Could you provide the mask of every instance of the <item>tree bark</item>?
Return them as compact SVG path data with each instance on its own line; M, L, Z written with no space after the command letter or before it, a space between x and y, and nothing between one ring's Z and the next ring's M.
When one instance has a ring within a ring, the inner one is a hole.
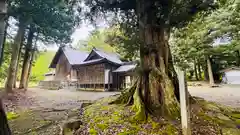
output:
M209 77L209 82L210 86L215 86L214 78L213 75L211 62L209 56L207 59L208 75Z
M27 83L26 83L28 79L28 73L30 66L31 56L32 44L34 36L34 31L32 27L34 26L31 26L30 30L29 30L27 42L25 50L24 58L23 63L21 75L21 81L20 79L19 89L25 89L25 91L27 87L26 86Z
M6 0L2 0L1 2L0 0L0 10L1 8L0 17L0 63L2 63L3 57L2 59L3 55L4 47L3 47L5 39L4 40L6 33L6 27L5 20L7 8ZM8 125L7 117L4 110L1 99L0 97L0 135L11 135L11 133L10 129Z
M20 45L20 49L19 50L17 62L15 74L14 75L13 88L18 88L16 86L18 74L19 66L21 59L21 55L23 44L23 38Z
M28 88L28 84L31 74L31 72L34 60L36 51L37 49L37 47L38 35L39 37L38 33L35 38L35 41L34 46L31 50L31 54L30 61L29 69L27 73L27 77L26 81L24 85L26 86L26 90Z
M204 81L208 81L207 82L209 81L208 71L207 60L205 58L204 63L202 66L202 67L204 74Z
M236 66L238 66L239 68L240 64L240 53L238 49L236 52Z
M136 112L135 118L139 120L146 120L148 114L167 116L173 118L180 117L180 110L179 103L177 97L179 94L179 89L177 75L173 66L171 53L168 42L170 34L170 28L167 24L161 27L155 25L154 19L155 18L151 18L154 13L151 11L146 11L152 3L148 3L149 1L143 0L138 1L137 13L139 18L140 38L142 40L140 44L140 72L136 83L134 84L137 86L132 86L126 93L121 95L116 101L122 102L124 98L129 98L124 100L132 103L133 104L133 108Z
M24 85L25 85L25 89L29 88L28 87L28 84L31 74L32 67L33 63L36 50L36 43L35 46L31 51L31 56L30 60L29 69L27 73L27 77Z
M0 100L0 135L11 135L11 132L8 124L7 117L5 113L4 109L2 105L1 98Z
M199 80L197 70L197 66L196 59L194 59L194 71L195 77L197 81Z
M199 80L202 80L202 75L201 68L201 64L199 60L198 61L197 65L198 73Z
M1 66L4 60L3 58L4 56L4 50L5 46L6 42L5 44L7 34L8 22L7 24L8 20L7 18L6 20L0 21L0 47L1 45L0 52L0 56L1 54L0 59L0 66ZM4 29L4 33L3 31Z
M24 35L26 26L24 22L20 21L19 26L19 30L18 28L17 35L15 37L14 42L12 46L12 51L11 60L9 68L7 80L5 86L6 93L7 92L12 92L13 88L14 78L16 70L18 57L20 46L22 40Z

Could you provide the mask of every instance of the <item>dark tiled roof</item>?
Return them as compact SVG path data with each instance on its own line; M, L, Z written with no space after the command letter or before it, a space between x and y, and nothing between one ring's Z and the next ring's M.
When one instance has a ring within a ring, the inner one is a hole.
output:
M69 48L65 47L64 49L63 47L63 51L68 60L71 65L81 64L87 57L88 55L88 53L81 51L76 50Z
M80 64L87 58L88 54L88 53L81 51L76 50L68 47L59 47L59 48L54 57L49 67L50 68L56 68L56 64L57 64L60 57L63 52L66 57L69 63L72 65Z
M100 56L107 59L108 60L114 63L121 64L122 64L122 60L121 62L120 57L117 53L108 53L98 49L94 48L94 51Z
M87 61L82 62L80 65L84 65L95 64L103 61L107 59L104 58L99 58L101 59L95 59Z
M123 65L118 68L112 72L126 72L131 71L135 69L137 65L136 64L133 64L129 65Z
M84 61L89 61L92 55L96 55L96 53L99 57L104 58L111 63L115 64L120 65L122 64L122 60L121 62L120 57L117 53L113 53L105 52L101 50L94 48L93 48L91 52L88 56Z
M67 47L60 47L53 59L52 62L49 67L52 68L56 68L56 65L61 54L64 53L67 59L71 66L72 65L80 66L83 65L88 65L95 64L101 62L106 61L113 64L120 65L124 63L120 60L120 56L116 53L111 53L105 52L101 50L94 48L93 49L90 54ZM90 57L92 53L99 55L100 57L99 59L89 60Z

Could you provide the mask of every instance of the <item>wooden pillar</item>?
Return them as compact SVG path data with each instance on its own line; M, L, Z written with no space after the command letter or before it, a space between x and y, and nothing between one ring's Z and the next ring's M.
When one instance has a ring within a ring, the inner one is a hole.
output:
M118 73L116 73L116 86L117 92L119 90L118 87L119 82L118 79Z
M190 122L190 115L189 102L189 98L186 84L185 75L184 71L181 71L179 68L177 71L179 79L180 96L180 103L181 115L182 131L183 135L191 135Z

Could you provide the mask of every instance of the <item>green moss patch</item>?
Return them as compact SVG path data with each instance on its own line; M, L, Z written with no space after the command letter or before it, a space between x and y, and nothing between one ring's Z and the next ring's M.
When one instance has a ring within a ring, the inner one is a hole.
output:
M15 119L19 117L19 114L18 114L14 112L9 112L5 115L7 115L7 119L10 120L11 120Z
M113 104L111 105L107 104L117 97L112 97L110 98L105 98L91 105L84 108L84 113L83 118L82 118L85 125L86 126L79 129L80 130L87 130L87 134L94 135L100 134L104 134L109 135L107 134L127 135L144 134L142 135L155 134L157 133L158 135L165 134L169 134L173 135L179 133L179 127L172 122L164 122L166 121L159 122L161 121L160 117L159 119L155 118L149 118L148 122L134 120L133 117L136 112L132 111L132 107L130 106L119 105ZM158 124L161 123L163 124Z
M128 106L116 104L107 104L116 99L116 96L113 96L109 98L104 98L84 108L84 112L82 117L83 125L78 131L79 135L84 132L84 134L95 135L101 134L108 135L116 134L117 135L177 135L181 134L181 123L180 119L172 120L166 119L161 117L157 117L149 116L147 121L140 121L134 118L136 112L132 108L132 106ZM240 121L238 119L239 115L234 109L225 107L212 102L207 102L203 100L197 101L192 105L191 114L191 126L193 134L205 134L212 135L221 134L223 131L223 129L229 129L234 130L234 132L238 131L237 126Z

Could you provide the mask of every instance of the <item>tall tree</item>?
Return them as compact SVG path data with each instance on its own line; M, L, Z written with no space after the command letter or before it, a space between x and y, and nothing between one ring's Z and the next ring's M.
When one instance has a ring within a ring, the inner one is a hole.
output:
M24 47L23 43L24 44L23 40L25 39L23 38L20 44L20 49L19 50L17 62L16 69L13 82L13 88L17 88L16 84L17 85L18 74L20 66L21 63L20 63L22 55L23 45Z
M27 44L26 44L24 57L22 69L20 82L19 87L21 89L25 88L24 89L28 88L27 87L26 84L28 83L26 83L28 80L28 73L30 66L31 56L32 46L35 30L33 25L31 25L28 33Z
M5 23L6 11L7 7L6 0L1 0L0 3L0 10L1 8L0 15L0 63L2 63L2 59L1 57L3 52L2 47L4 43L4 39ZM10 129L8 125L7 118L2 104L1 97L0 98L0 134L3 135L11 135L11 133Z
M235 59L238 57L236 51L238 51L239 32L239 20L240 16L238 12L239 12L239 5L240 5L238 1L231 0L223 2L223 1L219 2L219 8L207 15L205 11L201 13L190 23L185 27L181 29L174 30L173 39L173 49L175 53L174 57L176 60L175 62L182 64L187 57L190 61L197 57L199 65L202 62L202 68L204 71L205 80L209 80L210 85L214 85L214 79L218 79L219 70L228 66L232 66L235 64L237 65L236 60L231 60L234 56L232 55L235 54ZM218 41L225 40L225 45L224 45ZM220 63L216 62L219 61Z
M12 92L14 82L14 78L16 73L19 53L20 48L21 44L22 41L24 36L25 30L27 26L26 22L24 20L20 20L18 28L17 35L15 37L14 42L12 46L11 58L11 62L9 67L7 80L5 86L5 90L8 92Z
M10 15L16 18L20 23L21 25L21 21L26 22L29 24L33 23L36 28L38 31L37 32L41 33L42 41L47 42L59 43L63 44L64 43L68 43L70 40L70 36L73 31L75 26L79 23L79 17L77 17L78 6L74 6L75 4L78 5L76 1L71 1L67 3L63 1L55 0L45 1L47 0L40 0L36 1L28 0L14 0L10 2L9 16ZM15 60L17 53L14 52L12 56L14 61L10 62L15 64L10 64L10 68L8 69L15 69L13 70L9 70L9 73L8 78L6 84L6 90L8 91L12 91L13 82L14 74L16 74L16 65L17 60ZM13 42L16 44L19 44L19 41L16 41L17 43ZM27 24L24 26L24 30L26 28ZM18 33L16 37L19 35ZM15 48L18 49L19 51L19 48ZM16 46L15 44L14 47Z
M96 11L113 11L120 12L124 15L126 19L132 20L137 19L137 27L139 31L140 47L140 73L136 83L124 94L119 97L116 101L133 104L133 109L137 111L135 119L146 119L147 113L166 115L172 117L179 117L179 103L177 99L179 90L177 75L174 69L172 59L169 43L170 32L173 27L181 27L191 20L194 15L198 12L206 9L210 7L213 1L198 0L172 1L162 0L164 1L152 0L141 0L137 1L133 0L124 0L120 1L116 0L107 1L93 0L85 4L90 6L93 12ZM134 18L127 17L131 14L133 14Z

